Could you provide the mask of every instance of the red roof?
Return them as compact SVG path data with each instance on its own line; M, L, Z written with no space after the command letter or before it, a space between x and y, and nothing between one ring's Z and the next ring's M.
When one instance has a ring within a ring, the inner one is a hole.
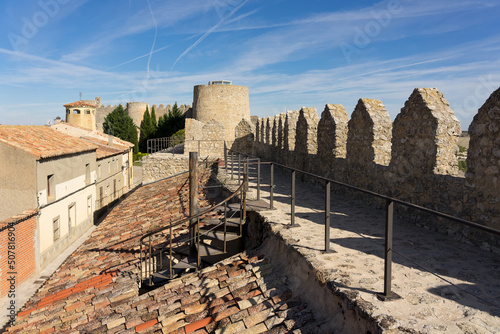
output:
M113 142L113 146L109 146L101 140L87 136L83 136L82 139L96 145L97 149L96 153L97 155L97 159L100 159L116 155L121 154L126 151L128 152L129 148L130 147L120 145L114 141Z
M46 126L20 126L0 125L0 142L10 146L24 151L34 156L39 159L66 155L76 153L92 151L97 150L96 146L88 142L82 141L81 139L73 137L52 129Z
M94 107L95 109L96 105L95 100L93 103L88 101L81 100L79 101L74 102L64 105L64 107Z

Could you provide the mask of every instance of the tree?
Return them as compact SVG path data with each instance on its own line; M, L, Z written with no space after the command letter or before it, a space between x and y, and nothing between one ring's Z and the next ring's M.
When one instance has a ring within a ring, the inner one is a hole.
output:
M184 129L185 125L184 116L182 112L178 107L177 103L176 101L171 110L166 114L161 117L158 123L158 128L157 133L158 137L170 137L178 131Z
M147 148L147 140L152 138L156 131L151 118L148 107L146 107L146 111L144 113L140 128L140 132L139 147L141 152L146 152Z
M154 130L155 135L156 133L158 124L157 126L157 119L155 111L155 107L153 105L151 113L151 119L153 124Z
M134 153L138 153L138 136L137 129L131 117L130 118L124 110L121 104L116 108L109 114L105 118L103 125L104 131L106 134L110 134L119 138L126 141L130 142L134 144Z

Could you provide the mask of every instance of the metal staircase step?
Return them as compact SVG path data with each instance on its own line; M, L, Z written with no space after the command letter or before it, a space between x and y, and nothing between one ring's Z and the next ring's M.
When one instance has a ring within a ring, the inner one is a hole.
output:
M196 269L197 267L197 260L193 258L189 257L184 257L184 258L174 265L173 266L174 269Z
M224 221L223 218L206 218L201 220L201 223L203 223L207 225L217 225L221 224L223 226ZM240 218L227 218L226 221L227 226L232 227L239 227L240 222ZM243 223L244 225L244 220Z
M202 257L218 255L224 254L223 250L216 248L210 246L205 244L200 244L199 249L200 257Z
M216 231L204 232L203 229L200 229L201 236L202 240L204 238L208 238L223 242L224 240L224 232L222 231ZM229 241L234 240L240 238L240 237L237 233L231 232L226 232L226 241Z

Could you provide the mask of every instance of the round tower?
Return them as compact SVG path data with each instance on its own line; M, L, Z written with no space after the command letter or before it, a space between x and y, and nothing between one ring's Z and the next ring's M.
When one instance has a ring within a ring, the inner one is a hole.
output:
M144 113L147 107L151 113L151 108L149 108L149 104L148 103L140 102L129 102L128 101L126 110L128 115L131 117L134 122L136 126L140 127L141 123L143 119Z
M66 122L70 124L85 128L91 130L96 130L96 100L81 100L75 102L64 105L66 109Z
M249 92L248 87L242 86L232 85L227 81L215 81L208 85L198 85L194 87L193 104L193 118L200 122L207 123L213 119L222 124L225 129L225 133L224 138L230 141L235 139L235 129L242 119L250 120Z

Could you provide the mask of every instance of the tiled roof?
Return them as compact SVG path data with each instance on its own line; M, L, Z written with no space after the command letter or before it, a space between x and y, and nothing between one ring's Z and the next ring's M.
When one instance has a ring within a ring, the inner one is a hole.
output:
M115 155L121 154L125 151L129 151L129 147L124 146L118 144L113 141L113 146L109 146L101 140L87 136L82 137L82 141L83 140L93 144L97 146L97 152L96 150L97 158L98 159L100 159L108 157Z
M45 126L22 126L0 125L0 141L8 145L22 150L38 158L46 158L96 150L96 146L92 144L62 133Z
M64 122L60 122L49 126L52 128L61 132L65 133L74 137L91 138L97 140L101 143L108 144L109 135L100 131L96 130L90 130L86 128L81 127L77 125ZM118 147L123 148L123 150L130 148L134 146L134 144L126 141L112 135L113 141L113 145Z
M0 221L0 228L5 225L9 224L10 223L15 223L20 221L25 220L30 217L38 213L38 210L36 209L32 209L34 210L29 210L25 211L22 213Z
M95 101L91 102L91 101L80 100L80 101L73 102L68 104L66 104L63 106L67 108L76 107L96 107L96 103Z
M181 212L170 209L174 200L184 204L188 193L168 190L168 179L140 188L113 209L87 240L46 282L19 313L16 322L6 331L17 333L137 333L233 333L237 331L244 333L259 333L270 330L274 333L283 333L314 323L313 315L306 307L287 287L287 279L278 271L273 272L273 265L260 254L241 254L216 265L171 281L167 285L141 295L137 280L139 269L139 247L138 240L145 232L183 216Z
M97 130L94 130L87 135L91 137L107 142L108 141L108 137L109 135ZM134 146L134 144L114 136L112 136L113 138L113 144L116 144L130 148Z

